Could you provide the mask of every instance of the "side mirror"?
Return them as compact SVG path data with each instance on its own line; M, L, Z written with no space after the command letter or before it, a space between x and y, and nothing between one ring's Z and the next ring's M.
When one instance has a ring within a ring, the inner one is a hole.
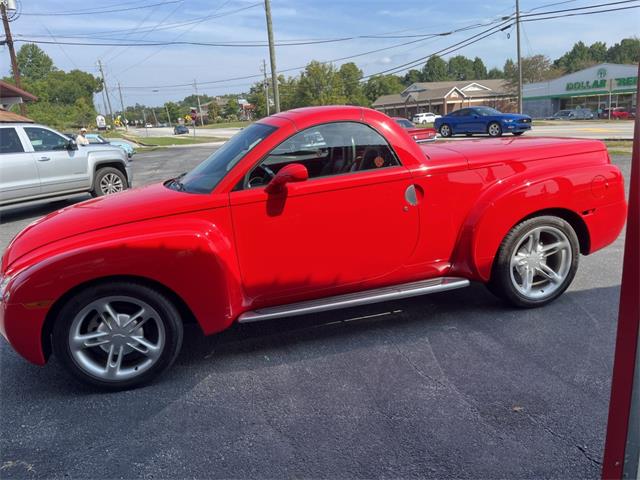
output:
M281 192L287 183L306 181L308 178L308 170L304 165L297 163L293 163L287 165L280 169L273 179L268 184L265 189L266 193L273 194Z
M70 138L66 146L67 150L78 150L78 145L75 140L71 139Z

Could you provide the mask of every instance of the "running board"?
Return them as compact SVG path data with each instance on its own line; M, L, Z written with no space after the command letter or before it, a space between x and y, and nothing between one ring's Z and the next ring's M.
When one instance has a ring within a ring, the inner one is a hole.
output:
M259 321L307 314L345 308L386 301L412 297L451 290L468 286L470 281L464 278L452 277L440 277L431 279L386 287L348 294L277 306L248 311L240 315L238 319L238 323L247 323Z

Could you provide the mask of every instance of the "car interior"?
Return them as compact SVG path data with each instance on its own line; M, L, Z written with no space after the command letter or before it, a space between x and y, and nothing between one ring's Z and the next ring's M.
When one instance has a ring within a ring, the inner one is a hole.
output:
M351 122L341 122L330 124L325 124L305 130L291 137L273 150L247 176L245 188L253 188L267 185L280 169L291 163L300 163L308 169L309 179L400 165L397 158L384 139L374 130L365 125Z

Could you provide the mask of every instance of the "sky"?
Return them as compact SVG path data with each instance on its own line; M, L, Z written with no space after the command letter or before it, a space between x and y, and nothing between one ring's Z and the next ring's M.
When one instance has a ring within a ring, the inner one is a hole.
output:
M198 91L212 96L245 91L258 79L230 80L260 74L263 60L269 65L264 0L106 0L99 2L72 0L19 0L19 15L10 23L17 49L26 40L93 43L133 43L137 46L40 44L57 67L66 71L76 68L98 75L97 61L101 60L114 109L119 108L117 85L121 84L124 104L142 103L151 106L161 106L165 101L179 100L195 92L193 82L198 81ZM492 27L483 25L515 12L515 0L480 1L476 0L421 1L366 0L271 0L275 43L346 39L305 45L280 45L276 47L277 70L295 69L285 74L293 75L311 60L327 61L378 50L350 60L335 61L335 66L353 60L368 76L427 56ZM588 44L602 40L609 46L627 37L640 35L640 8L600 14L522 23L522 55L544 54L554 60L580 40ZM469 57L480 56L488 67L502 67L506 59L516 57L515 27L511 27L444 57L462 54ZM614 0L520 0L521 13L528 14L607 3ZM163 41L223 43L235 46L187 45L152 46L143 44ZM10 74L8 47L0 45L0 76ZM476 28L435 37L427 34L448 32L471 26ZM102 111L102 100L97 96L96 107ZM616 6L640 5L639 1ZM238 47L242 42L254 45Z

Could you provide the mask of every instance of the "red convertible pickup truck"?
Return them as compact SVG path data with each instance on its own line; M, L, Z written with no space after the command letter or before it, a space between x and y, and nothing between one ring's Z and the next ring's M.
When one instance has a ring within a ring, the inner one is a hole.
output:
M615 241L624 223L626 208L622 178L601 141L518 137L419 145L389 117L377 111L356 107L315 107L279 113L246 127L191 172L161 184L87 201L52 213L30 225L13 240L3 255L0 273L0 331L19 354L42 366L52 351L69 371L82 380L104 388L121 389L147 382L172 364L182 344L183 321L196 320L205 335L218 333L236 322L254 322L450 290L476 281L485 283L497 295L515 307L534 307L549 303L567 288L576 274L580 254L587 255Z

